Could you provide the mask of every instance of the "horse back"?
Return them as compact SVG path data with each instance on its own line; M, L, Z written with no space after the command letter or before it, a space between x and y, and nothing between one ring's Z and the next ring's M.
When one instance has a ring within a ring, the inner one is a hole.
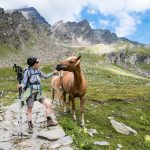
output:
M51 87L56 90L59 89L61 90L62 88L61 77L59 76L54 76L51 81Z

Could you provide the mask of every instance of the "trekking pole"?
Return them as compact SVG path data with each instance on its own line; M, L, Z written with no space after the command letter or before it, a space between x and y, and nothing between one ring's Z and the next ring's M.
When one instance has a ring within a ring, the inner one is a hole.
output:
M18 96L19 102L19 121L18 122L19 126L18 137L20 137L21 140L23 136L22 127L22 103L21 99L22 95L22 88L19 88L19 98Z
M18 134L18 138L19 136L21 140L23 136L22 127L22 100L21 102L22 96L22 87L20 87L18 91L19 96L18 94L19 106L19 118L18 123L19 127ZM15 63L13 67L13 68L15 71L17 75L17 79L19 83L20 85L23 78L23 71L21 67L16 65Z

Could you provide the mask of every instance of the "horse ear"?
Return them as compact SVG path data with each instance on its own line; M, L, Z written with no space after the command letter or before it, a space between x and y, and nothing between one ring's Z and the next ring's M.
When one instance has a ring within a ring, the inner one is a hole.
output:
M81 55L77 57L77 62L81 57Z

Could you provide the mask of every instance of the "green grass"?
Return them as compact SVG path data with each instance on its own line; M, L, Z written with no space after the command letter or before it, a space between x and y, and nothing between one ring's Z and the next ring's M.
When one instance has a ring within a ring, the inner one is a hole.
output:
M104 63L104 57L92 54L82 54L81 63L82 69L86 77L88 87L87 88L86 100L85 105L85 118L86 128L93 128L97 130L98 134L94 134L94 137L91 137L87 134L86 129L82 129L80 126L80 119L79 102L80 101L76 100L77 110L77 122L74 122L72 118L72 114L63 115L63 108L58 109L61 115L58 119L60 123L68 135L72 137L74 141L73 146L75 150L111 150L116 150L117 144L121 144L123 146L123 150L150 150L150 142L145 141L145 136L150 134L150 118L149 113L150 115L150 87L145 85L150 82L150 78L144 78L137 75L128 70L112 64ZM14 71L10 68L0 68L0 89L6 91L4 97L1 97L0 102L6 105L10 104L14 102L17 95L16 85L17 83ZM127 136L119 133L113 128L108 119L111 115L117 121L123 122L137 131L137 135L132 134ZM42 80L43 88L43 92L45 96L51 97L50 88L50 79L46 80ZM51 72L55 64L43 64L40 68L46 73ZM110 146L97 146L92 143L95 141L108 141L110 144Z
M141 68L141 69L148 70L149 72L150 68L150 64L144 63L139 63L137 66Z
M0 57L2 57L10 55L11 53L15 53L15 54L19 52L20 50L21 49L16 49L10 46L4 44L0 44Z
M109 149L117 149L117 144L121 144L125 150L146 150L150 149L150 143L145 141L144 138L150 131L149 129L150 121L149 113L150 113L149 106L150 108L150 93L149 88L146 83L150 82L150 80L147 78L140 77L132 73L128 70L122 70L122 68L115 66L111 64L101 64L101 57L96 55L88 55L82 55L82 67L86 76L87 81L88 85L86 99L85 108L85 112L86 128L94 128L99 132L92 138L84 133L83 134L84 130L80 131L81 133L75 131L67 126L73 125L68 120L68 118L72 119L71 114L67 114L66 117L62 116L60 118L60 122L62 122L64 129L68 131L67 133L73 137L74 137L75 146L82 150L83 149L97 150L102 149L108 150ZM124 123L136 130L139 133L136 135L124 135L117 133L110 123L107 117L112 116L117 120ZM104 147L96 146L92 144L92 148L85 144L86 143L93 143L93 141L108 141L110 144L110 146ZM77 101L77 111L78 121L74 123L74 128L80 125L79 101ZM79 137L82 132L81 140ZM105 68L109 66L110 70ZM84 147L80 147L83 143ZM61 113L64 110L60 110Z

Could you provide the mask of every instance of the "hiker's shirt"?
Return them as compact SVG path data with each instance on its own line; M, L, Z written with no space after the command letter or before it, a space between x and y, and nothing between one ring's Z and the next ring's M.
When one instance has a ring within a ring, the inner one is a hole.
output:
M51 77L55 74L54 73L50 73L46 75L47 74L45 74L41 71L37 69L35 69L31 67L32 68L29 68L25 70L23 79L22 84L21 83L23 90L26 86L27 89L29 87L33 89L31 90L41 90L41 79L39 78L43 78L46 79Z

